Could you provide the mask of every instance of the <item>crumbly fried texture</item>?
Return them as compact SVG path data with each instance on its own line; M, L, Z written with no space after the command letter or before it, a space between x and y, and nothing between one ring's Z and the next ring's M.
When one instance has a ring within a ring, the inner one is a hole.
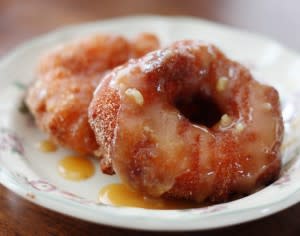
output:
M106 34L100 35L95 35L66 44L54 49L45 55L40 59L36 74L36 79L30 87L26 97L26 103L34 116L38 126L49 135L52 140L59 144L84 154L96 154L101 155L101 149L96 142L94 134L88 123L87 110L95 89L106 72L124 63L129 59L139 57L159 47L159 43L157 37L152 34L144 33L139 35L134 39L130 41L120 36Z
M238 63L231 61L218 49L212 45L197 41L180 41L167 48L153 52L137 60L133 60L108 74L99 86L89 107L89 121L99 143L104 148L106 163L110 164L123 181L135 189L150 196L193 200L199 202L207 201L220 202L228 200L232 194L248 194L276 179L281 168L280 150L283 134L283 125L278 94L274 88L255 81L248 70ZM219 109L213 109L213 102Z

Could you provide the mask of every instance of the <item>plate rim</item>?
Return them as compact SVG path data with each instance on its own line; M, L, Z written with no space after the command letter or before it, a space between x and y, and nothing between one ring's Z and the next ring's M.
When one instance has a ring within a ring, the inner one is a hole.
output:
M236 225L242 223L246 223L255 220L261 219L267 217L280 211L284 210L293 205L299 202L300 198L300 188L290 196L280 201L276 204L270 204L273 208L267 208L269 207L259 208L261 207L249 209L253 212L259 214L255 217L246 214L246 216L242 221L238 220L226 222L222 222L217 225L211 225L207 227L202 227L199 229L198 225L190 226L185 226L171 225L179 228L170 229L169 227L161 228L155 228L153 224L144 225L133 222L130 224L120 222L116 223L117 222L108 220L104 216L99 223L99 219L94 217L90 217L90 215L82 215L74 214L73 207L61 208L61 204L57 203L52 199L50 199L51 204L44 204L45 200L48 202L49 198L43 194L34 192L34 197L27 195L32 193L32 192L21 186L13 183L13 181L9 181L4 184L3 181L8 179L6 178L11 174L4 172L7 170L0 169L0 183L24 199L38 206L67 216L72 217L89 222L113 227L126 229L158 232L159 231L163 232L167 232L199 231L223 228ZM137 208L131 207L121 207L125 210L134 209L139 211L143 211L144 209ZM106 206L102 206L108 208L113 208L116 210L122 209L120 207L110 206ZM175 212L179 210L162 210L165 212ZM50 206L57 206L54 208ZM150 210L153 211L158 211L156 210ZM35 195L38 194L38 197ZM4 178L3 173L5 176Z

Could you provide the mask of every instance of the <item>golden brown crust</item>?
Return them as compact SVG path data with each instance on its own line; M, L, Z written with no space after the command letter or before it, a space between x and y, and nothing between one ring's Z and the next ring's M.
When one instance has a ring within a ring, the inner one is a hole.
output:
M113 140L113 135L116 124L116 119L120 104L120 99L116 91L112 89L108 86L111 78L106 76L103 80L98 90L101 89L103 96L99 100L96 96L91 103L89 107L89 118L90 124L95 134L97 142L101 145L101 155L103 158L101 161L101 168L104 173L109 174L113 174L114 172L112 166L110 155L110 147Z
M274 88L261 84L253 79L249 71L241 65L228 59L214 46L197 41L179 41L167 48L153 52L137 60L133 60L109 73L96 91L89 110L89 120L99 143L105 147L108 162L126 184L146 194L157 197L188 199L198 201L222 202L228 200L232 194L248 194L275 179L280 171L280 147L283 135L283 126L278 93ZM206 100L213 100L221 111L215 122L206 124L192 120L191 116L197 109L205 113L210 105ZM112 108L106 109L107 102Z
M37 68L36 80L29 89L26 99L26 103L34 116L39 127L51 136L50 138L62 145L84 154L94 154L100 153L93 132L88 123L87 110L95 89L101 80L104 73L113 68L124 63L130 58L140 56L152 50L156 49L159 45L157 37L151 34L140 34L136 39L129 41L121 36L107 35L95 35L63 45L51 51L42 57Z

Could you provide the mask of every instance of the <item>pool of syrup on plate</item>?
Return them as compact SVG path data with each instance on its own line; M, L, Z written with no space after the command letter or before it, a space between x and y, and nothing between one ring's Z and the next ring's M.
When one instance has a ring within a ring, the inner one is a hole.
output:
M146 196L132 189L124 184L118 183L114 183L105 186L100 189L98 197L98 202L109 205L118 206L133 207L149 209L184 209L195 208L202 207L198 204L193 202L178 200L168 200L160 198L154 198ZM58 173L65 179L72 181L80 181L85 180L93 176L95 172L95 168L93 162L89 158L79 155L69 155L63 157L58 163ZM55 152L58 148L52 141L48 140L44 140L39 143L39 148L42 152L47 153Z
M166 210L175 209L183 209L198 208L202 205L189 201L179 200L174 200L148 197L139 192L135 191L129 187L124 184L118 183L114 184L110 184L100 189L99 193L99 197L98 199L101 203L109 205L120 206L133 207L151 209L162 209Z

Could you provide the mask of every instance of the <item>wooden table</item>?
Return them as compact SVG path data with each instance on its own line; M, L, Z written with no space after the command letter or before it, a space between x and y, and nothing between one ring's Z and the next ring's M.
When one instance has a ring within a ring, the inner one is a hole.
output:
M144 0L128 0L118 1L112 0L94 1L48 0L44 1L30 0L25 1L11 0L0 0L0 57L21 42L64 25L73 24L124 15L137 14L189 15L208 19L256 32L262 33L279 41L294 50L300 51L300 2L296 0L254 0L250 1L232 0L182 1L162 0L154 0L150 1ZM139 235L140 232L115 228L93 224L62 215L39 207L23 199L4 187L0 185L0 235L134 235ZM300 235L300 203L288 209L263 219L226 228L204 232L205 235L228 235L239 234L244 236L257 234L266 235ZM202 235L199 232L181 234ZM155 233L148 232L143 235L152 235Z

